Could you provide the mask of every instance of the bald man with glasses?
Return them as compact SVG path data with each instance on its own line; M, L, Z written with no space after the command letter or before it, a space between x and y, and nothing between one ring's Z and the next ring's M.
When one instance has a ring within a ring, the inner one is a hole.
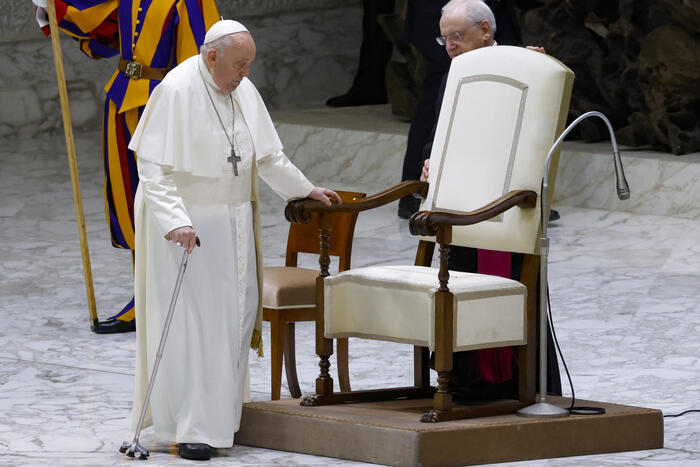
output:
M449 69L451 58L446 52L444 45L438 45L435 40L436 36L442 36L439 25L443 7L447 4L447 0L408 0L404 33L406 40L420 52L425 61L425 72L420 96L409 131L407 147L403 162L402 181L419 179L424 158L423 147L432 140L431 132L434 122L434 109L443 77ZM499 26L498 30L493 32L496 41L502 45L522 45L521 33L518 23L514 0L485 0ZM418 210L419 201L409 195L399 201L398 216L407 219Z

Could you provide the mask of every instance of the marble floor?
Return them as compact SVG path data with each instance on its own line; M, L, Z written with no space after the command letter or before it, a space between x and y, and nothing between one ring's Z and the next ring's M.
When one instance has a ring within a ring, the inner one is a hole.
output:
M0 465L125 465L131 461L116 451L121 442L131 438L127 421L131 405L135 347L134 334L101 336L90 333L68 169L62 136L0 142L0 244L5 244L0 263ZM700 247L697 240L700 223L698 219L605 211L558 204L562 218L551 227L550 285L555 327L574 382L577 397L657 408L669 415L700 406ZM117 310L130 298L130 255L110 248L103 211L98 135L90 133L77 135L80 172L99 317L103 319ZM665 419L665 448L658 450L527 462L516 465L582 465L683 466L700 465L700 414ZM405 221L395 217L396 204L359 216L352 264L411 263L415 245ZM411 382L412 349L401 345L350 339L350 369L353 388L375 387L380 366L383 384L399 385ZM209 465L274 465L335 466L363 464L347 461L239 446L219 451ZM282 203L267 189L262 193L265 264L282 265L287 227L282 215ZM297 326L297 364L302 391L311 392L318 369L313 350L313 327L306 323ZM251 397L257 401L269 398L269 358L251 358ZM156 442L147 429L141 439L154 450L148 465L180 465L191 464L170 453L168 445ZM374 189L355 185L341 188ZM313 268L313 258L302 259Z

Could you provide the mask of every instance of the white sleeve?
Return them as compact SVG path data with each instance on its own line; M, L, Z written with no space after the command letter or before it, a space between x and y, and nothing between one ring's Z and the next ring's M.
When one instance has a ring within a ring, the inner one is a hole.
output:
M38 24L41 28L45 27L45 26L49 25L49 21L48 16L46 9L46 0L33 0L34 5L37 7L35 13L35 17Z
M153 216L156 222L160 227L164 235L179 227L193 226L183 200L178 191L170 170L166 170L163 166L138 158L137 165L142 194L149 213Z
M281 197L286 200L294 198L304 198L310 194L314 186L292 162L287 157L284 152L280 150L257 161L259 176Z

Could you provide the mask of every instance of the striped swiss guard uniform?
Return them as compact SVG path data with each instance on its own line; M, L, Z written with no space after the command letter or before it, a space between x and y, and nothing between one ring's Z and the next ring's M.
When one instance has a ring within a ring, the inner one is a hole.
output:
M134 218L133 201L139 181L135 155L128 146L144 107L152 91L170 69L197 53L207 30L220 18L214 0L54 0L59 28L77 40L82 51L90 57L96 59L120 55L119 66L105 86L107 97L104 108L103 139L105 209L113 247L125 249L134 250ZM121 332L133 329L134 303L133 298L120 312L99 325L97 332ZM47 25L43 32L49 33Z

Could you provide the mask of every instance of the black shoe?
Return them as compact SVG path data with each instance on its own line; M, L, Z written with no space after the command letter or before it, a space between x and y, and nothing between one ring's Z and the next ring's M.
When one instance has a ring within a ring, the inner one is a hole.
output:
M560 215L559 212L553 209L550 210L549 218L549 222L556 221L560 219Z
M202 443L179 443L179 456L185 459L194 460L209 460L211 457L211 449L209 445Z
M421 200L412 196L407 196L399 200L398 216L403 219L408 219L419 210Z
M101 334L110 334L119 333L134 332L136 328L135 323L135 319L129 321L125 321L114 319L100 322L92 329L94 333Z

